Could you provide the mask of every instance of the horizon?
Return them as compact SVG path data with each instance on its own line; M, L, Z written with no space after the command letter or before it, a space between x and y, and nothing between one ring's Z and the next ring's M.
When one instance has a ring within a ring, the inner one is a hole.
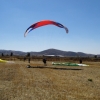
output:
M41 52L47 50L57 50L67 52L71 52L78 53L91 54L96 55L100 55L100 54L96 54L83 52L79 51L79 52L70 51L66 51L58 49L52 48L48 48L50 49L47 49L39 51L25 51L17 50L13 50L1 49L0 50L13 51L15 51L16 53L16 51L28 53L29 52Z

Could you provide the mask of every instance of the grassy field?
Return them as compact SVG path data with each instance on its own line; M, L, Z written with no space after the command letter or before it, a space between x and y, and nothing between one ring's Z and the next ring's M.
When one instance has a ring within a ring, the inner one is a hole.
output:
M42 61L31 61L30 65L33 67L29 68L26 68L26 67L28 63L27 62L19 61L15 61L15 63L0 63L0 100L100 100L100 62L83 62L91 66L80 67L76 66L54 66L50 64L53 62L48 61L46 66L43 65Z

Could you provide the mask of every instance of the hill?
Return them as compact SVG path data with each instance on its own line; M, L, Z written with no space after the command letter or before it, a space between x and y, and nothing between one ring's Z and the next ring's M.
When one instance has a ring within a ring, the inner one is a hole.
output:
M31 56L35 56L33 55L40 56L44 55L53 56L61 56L74 57L79 56L84 57L88 57L89 56L90 57L95 55L93 54L89 54L81 52L65 51L64 51L56 49L46 49L48 50L44 50L39 52L30 52ZM4 55L10 55L12 51L13 55L19 55L23 56L27 55L28 52L19 51L9 50L0 50L0 54L1 56L3 52Z

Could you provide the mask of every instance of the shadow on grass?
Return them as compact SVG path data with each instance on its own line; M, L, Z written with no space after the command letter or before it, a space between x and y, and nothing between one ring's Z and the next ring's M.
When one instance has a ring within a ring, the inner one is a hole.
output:
M58 70L84 70L81 68L76 68L70 67L72 68L61 68L53 67L47 66L49 67L45 66L30 66L30 68L38 68L42 69L45 68Z

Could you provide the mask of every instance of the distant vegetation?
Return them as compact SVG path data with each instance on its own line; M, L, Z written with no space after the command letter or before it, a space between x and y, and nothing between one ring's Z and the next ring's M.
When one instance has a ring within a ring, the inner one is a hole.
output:
M81 59L84 61L82 62L87 61L91 61L96 62L100 61L100 58L90 57L66 57L52 56L31 56L29 57L28 55L24 56L21 56L17 55L19 56L14 55L12 56L8 55L4 56L5 55L1 56L0 55L0 59L7 60L12 60L17 61L15 60L25 61L29 59L30 57L31 61L42 61L43 58L46 58L48 62L49 61L63 61L68 62L79 61Z

